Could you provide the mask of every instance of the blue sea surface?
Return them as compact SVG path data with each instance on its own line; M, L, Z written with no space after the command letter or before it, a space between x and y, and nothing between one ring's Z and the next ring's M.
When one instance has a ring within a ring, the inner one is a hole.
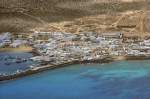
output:
M18 70L24 70L29 69L29 67L33 62L29 60L33 55L31 54L33 53L19 52L1 52L0 55L0 73L4 73L9 74L16 72ZM28 61L20 63L16 63L15 60L16 62L16 58L27 59Z
M150 99L150 60L145 60L143 61L119 61L111 63L105 64L91 64L73 65L44 72L25 77L11 81L7 81L3 82L0 83L0 99Z

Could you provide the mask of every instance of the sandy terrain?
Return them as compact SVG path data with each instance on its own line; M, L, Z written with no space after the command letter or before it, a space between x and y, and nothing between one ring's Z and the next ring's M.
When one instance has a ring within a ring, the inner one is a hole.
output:
M5 48L0 48L0 52L4 52L8 51L15 52L31 52L33 48L29 46L20 46L22 47L14 48L7 48L9 47Z

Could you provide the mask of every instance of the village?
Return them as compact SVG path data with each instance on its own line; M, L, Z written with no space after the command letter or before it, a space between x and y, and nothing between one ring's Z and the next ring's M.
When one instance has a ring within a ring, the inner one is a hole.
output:
M52 32L35 32L28 36L20 35L14 36L10 34L12 33L4 33L0 35L0 47L2 48L7 47L16 48L23 45L30 46L31 46L38 52L40 56L36 56L32 58L31 59L35 61L43 61L47 62L58 61L81 60L89 60L100 59L105 57L116 56L149 56L150 54L150 39L144 39L144 40L136 38L129 38L125 37L123 33L118 32L106 33L91 33L93 32L86 33L74 34L70 33Z
M28 61L32 61L37 63L32 65L31 65L29 69L23 71L18 69L12 74L11 75L16 75L28 72L29 71L33 72L34 71L39 71L48 68L54 67L58 67L61 65L76 62L82 62L86 63L91 62L102 63L105 61L109 61L114 59L114 57L141 57L148 58L149 60L150 54L150 40L148 37L143 39L138 37L129 37L120 32L104 33L98 33L88 32L77 34L70 33L54 32L35 32L30 34L26 34L22 33L22 34L13 35L9 32L0 34L0 49L18 49L24 45L23 49L25 49L29 47L29 46L33 48L31 52L37 53L34 56L29 59L15 58L16 60L16 64L22 63ZM10 74L1 74L1 77L9 76ZM6 63L6 65L10 65L12 63ZM5 58L10 58L8 57L2 57Z

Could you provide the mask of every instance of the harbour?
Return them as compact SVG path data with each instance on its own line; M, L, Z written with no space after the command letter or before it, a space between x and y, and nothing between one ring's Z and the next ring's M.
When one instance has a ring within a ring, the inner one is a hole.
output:
M0 54L0 62L1 60L0 65L0 75L3 76L15 74L29 69L31 68L29 66L32 64L34 64L34 62L28 59L33 56L31 53L21 52L3 52L1 53Z

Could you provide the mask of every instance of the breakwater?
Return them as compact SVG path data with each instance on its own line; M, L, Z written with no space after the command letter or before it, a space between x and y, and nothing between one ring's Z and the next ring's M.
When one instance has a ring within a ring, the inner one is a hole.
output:
M67 66L75 64L80 64L95 63L99 63L99 64L103 63L107 63L111 62L116 61L116 58L118 57L107 57L103 59L84 60L80 60L80 61L78 60L65 62L54 64L50 64L38 67L33 68L28 70L13 74L14 75L8 75L0 76L0 81L12 80L18 78L19 78L30 75L43 72L44 71L50 70L63 67L66 66ZM124 56L124 60L143 60L150 59L150 57L148 56Z
M79 64L94 63L106 63L111 62L114 60L111 58L106 58L102 59L90 60L82 60L80 61L78 60L65 62L56 64L50 64L38 67L33 68L28 70L13 74L14 75L8 75L0 76L0 81L12 80L18 78L34 74L39 73L44 71L53 69L62 67L74 64Z

